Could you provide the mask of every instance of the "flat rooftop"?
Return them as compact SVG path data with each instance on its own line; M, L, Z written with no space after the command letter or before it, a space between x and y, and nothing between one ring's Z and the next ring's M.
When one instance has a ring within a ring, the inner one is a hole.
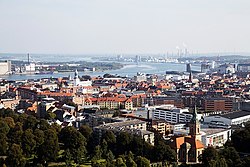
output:
M230 129L215 128L203 128L202 127L201 132L203 132L207 135L215 134L218 133L230 130Z
M250 112L244 111L237 111L239 112L234 112L222 115L220 116L222 117L230 119L234 119L246 116L250 115Z
M135 125L140 124L146 124L146 122L139 120L128 120L130 121L125 121L112 123L104 124L97 127L98 129L98 127L101 128L107 128L105 129L114 128L121 128L127 126Z

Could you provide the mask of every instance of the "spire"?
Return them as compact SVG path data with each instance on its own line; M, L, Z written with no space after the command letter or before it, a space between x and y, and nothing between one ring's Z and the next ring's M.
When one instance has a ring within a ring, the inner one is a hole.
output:
M190 128L189 134L195 138L196 140L200 140L201 141L200 126L199 119L198 121L197 114L196 105L194 105L193 113L193 117L190 122L189 125L189 130Z
M198 122L197 113L196 105L195 103L193 110L193 116L191 120L191 123L195 123Z
M78 78L78 72L76 68L75 73L74 79L75 77L75 79Z

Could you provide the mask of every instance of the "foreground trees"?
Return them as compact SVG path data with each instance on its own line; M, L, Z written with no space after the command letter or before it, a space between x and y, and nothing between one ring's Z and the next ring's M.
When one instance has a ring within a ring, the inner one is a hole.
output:
M56 134L55 130L51 129L49 129L44 131L44 142L38 147L37 156L37 161L43 164L47 164L47 162L55 161L57 158L59 150L59 146L57 134Z
M211 167L218 167L216 166L223 167L247 167L249 166L250 158L248 157L240 158L239 154L235 149L234 147L227 147L220 149L216 149L212 147L209 147L205 149L203 153L200 157L200 160L203 162L204 166Z
M176 154L162 138L160 135L156 135L155 141L155 145L153 146L144 141L141 137L132 135L126 132L114 133L110 130L103 133L101 138L87 126L82 126L78 130L73 127L68 127L62 128L55 124L49 125L47 121L43 119L39 120L32 116L28 116L24 114L17 115L9 110L1 109L0 114L0 167L4 164L8 166L47 166L52 162L65 162L67 166L82 164L85 161L91 162L93 166L115 167L117 166L130 167L146 167L155 162L163 162L160 164L173 165L176 160ZM227 143L225 148L217 149L210 147L206 148L200 158L204 166L237 167L245 167L249 166L250 160L246 154L249 153L250 133L250 126L248 123L245 129L233 133L232 140Z
M94 133L91 128L85 125L81 126L78 130L73 127L68 127L62 128L54 124L49 125L47 121L43 119L39 120L32 116L29 116L25 114L18 115L10 110L0 109L0 167L4 164L8 166L48 166L50 162L64 162L69 166L73 164L81 164L85 161L92 161L93 166L105 166L109 167L118 166L129 166L133 167L140 166L148 166L150 162L162 161L171 163L174 159L175 155L173 151L164 141L158 142L153 146L144 141L141 137L132 135L126 132L123 132L115 134L111 131L107 131L102 134L102 139L98 138L98 134ZM2 160L1 157L7 157Z
M77 164L81 163L83 158L86 156L86 140L84 136L78 131L73 127L66 127L62 129L59 135L60 136L60 140L63 144L63 149L67 151L65 158L66 159L69 157Z
M245 128L241 130L237 130L232 134L231 139L231 146L235 147L236 150L240 152L249 153L250 153L250 148L249 150L250 146L250 122L248 123L246 123Z
M26 160L24 156L23 157L23 152L20 146L21 145L16 144L12 144L7 153L7 155L6 162L7 166L12 167L17 167L17 166L21 167L25 166Z
M87 126L82 126L78 130L72 127L61 128L55 124L49 125L47 121L43 119L39 120L32 116L27 116L26 114L16 115L10 110L0 109L0 167L4 164L8 166L48 166L50 162L65 162L67 166L82 164L84 160L92 163L93 166L115 167L117 166L146 167L155 162L163 162L160 164L173 165L176 160L176 154L162 138L160 135L156 135L155 142L155 147L144 141L141 137L135 136L125 132L115 133L111 131L107 131L103 133L101 138ZM249 166L250 158L244 155L249 152L250 134L250 126L248 123L245 129L233 133L231 141L227 143L225 148L221 149L216 149L211 147L206 148L200 158L204 166L218 166L222 167L226 166L231 167ZM244 156L239 157L239 153Z

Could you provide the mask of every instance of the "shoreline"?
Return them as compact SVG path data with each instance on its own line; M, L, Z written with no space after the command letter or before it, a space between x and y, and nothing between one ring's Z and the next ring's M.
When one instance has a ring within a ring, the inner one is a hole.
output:
M186 67L186 65L182 63L177 63L179 64L173 63L142 63L138 65L130 63L125 63L127 64L123 64L123 67L118 69L112 70L108 70L88 71L79 71L79 76L88 75L92 77L97 76L102 76L107 73L110 74L115 75L132 77L136 75L138 72L148 74L153 74L153 73L161 75L163 75L167 73L165 72L171 70L176 71L185 71ZM49 78L54 77L52 78L66 77L70 75L72 76L74 75L74 71L70 72L61 72L50 74L29 74L31 73L24 74L20 74L4 75L0 75L0 78L8 80L23 80L34 79Z

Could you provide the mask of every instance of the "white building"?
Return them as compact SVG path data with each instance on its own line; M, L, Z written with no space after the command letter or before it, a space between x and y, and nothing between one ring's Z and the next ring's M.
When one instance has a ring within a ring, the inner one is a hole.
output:
M138 82L146 81L147 79L147 78L146 74L142 73L139 73L139 71L135 77L134 75L134 80Z
M35 67L36 67L35 63L31 63L27 65L25 65L25 71L28 72L35 72Z
M222 64L224 65L220 65L216 70L218 73L223 74L235 73L235 66L232 64Z
M40 85L42 86L42 89L47 89L45 88L52 90L54 90L58 88L58 85L55 83L48 83Z
M208 147L209 146L217 147L221 147L230 139L231 139L232 130L231 129L215 128L201 128L201 140L204 145L204 146ZM188 127L184 124L177 124L173 130L173 134L176 135L189 135L189 131L190 131L189 127Z
M11 73L11 61L1 61L0 64L0 75L5 75Z
M220 129L208 128L204 128L206 129L201 129L202 133L202 142L206 147L209 146L217 147L221 147L230 139L231 139L232 130L230 129Z
M92 81L87 80L89 81L81 81L79 77L77 69L75 71L75 74L73 82L74 86L84 86L82 87L86 86L84 87L91 86L92 86Z
M124 131L122 132L126 132L139 136L143 137L141 138L143 139L153 145L154 145L154 133L146 130L146 122L138 120L126 120L128 121L117 122L100 125L94 128L94 131L99 132L99 138L101 138L101 136L103 133L103 131L113 131L114 133L118 133Z
M165 79L173 81L184 80L188 79L189 77L189 75L184 75L170 74L166 74L165 77Z
M244 111L237 111L239 112L234 112L222 115L215 115L204 117L204 122L207 123L217 123L215 122L221 123L227 125L239 125L245 122L246 122L250 121L250 112Z
M162 119L170 123L185 123L190 122L190 121L192 117L192 113L190 113L188 109L184 109L174 108L171 109L167 108L157 108L153 113L153 118Z
M171 127L171 131L172 131L174 135L188 135L189 133L189 126L188 128L186 123L179 123L177 124L172 124Z

